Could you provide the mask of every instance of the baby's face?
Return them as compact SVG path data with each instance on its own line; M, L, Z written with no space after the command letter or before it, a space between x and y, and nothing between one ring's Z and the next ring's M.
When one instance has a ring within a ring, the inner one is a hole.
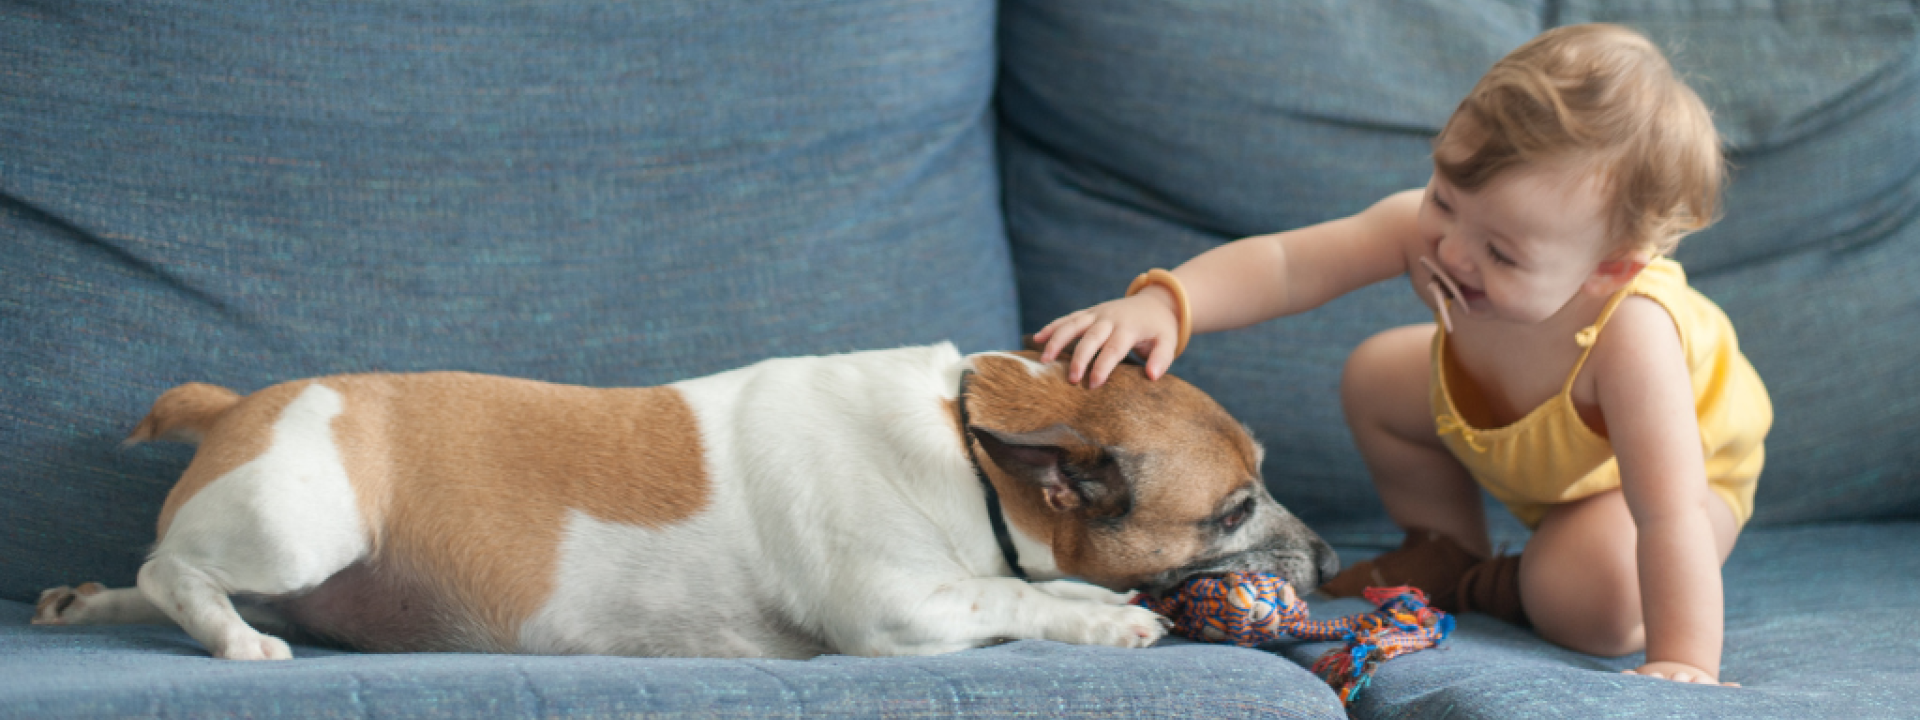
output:
M1535 324L1552 316L1572 301L1610 253L1604 186L1600 178L1582 166L1567 164L1541 164L1510 168L1476 191L1468 192L1450 184L1437 173L1430 179L1418 218L1424 236L1435 239L1431 255L1458 284L1471 317Z

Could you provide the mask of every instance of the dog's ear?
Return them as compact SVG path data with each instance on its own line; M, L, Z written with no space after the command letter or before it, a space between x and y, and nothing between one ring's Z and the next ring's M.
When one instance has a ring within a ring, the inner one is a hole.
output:
M1044 351L1045 345L1035 341L1032 333L1022 337L1022 346L1024 351L1037 354ZM1136 352L1130 350L1126 357L1121 360L1125 363L1144 366L1146 361ZM1069 343L1060 353L1059 358L1070 358L1078 344L1080 340L1076 339Z
M1019 433L999 432L975 426L972 433L995 466L1013 477L1039 489L1048 507L1056 512L1079 512L1092 519L1105 519L1123 516L1132 508L1130 487L1122 471L1110 455L1064 424L1031 432Z

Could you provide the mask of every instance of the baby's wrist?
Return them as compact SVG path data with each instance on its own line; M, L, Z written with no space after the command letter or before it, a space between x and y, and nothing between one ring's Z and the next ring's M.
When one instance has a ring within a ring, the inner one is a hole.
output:
M1151 293L1162 306L1170 311L1175 321L1175 357L1183 354L1191 334L1191 305L1184 288L1178 277L1164 269L1156 268L1135 278L1127 290L1127 297Z
M1177 308L1176 301L1170 290L1158 284L1146 286L1128 299L1144 299L1156 307L1166 311L1168 316L1177 322Z

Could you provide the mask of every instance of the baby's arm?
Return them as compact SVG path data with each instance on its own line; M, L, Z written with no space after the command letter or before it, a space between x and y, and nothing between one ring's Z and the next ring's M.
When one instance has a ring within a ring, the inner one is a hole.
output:
M1646 640L1646 664L1634 672L1697 682L1717 682L1723 637L1723 595L1719 551L1709 503L1721 502L1708 489L1690 375L1678 333L1666 311L1651 300L1631 296L1619 306L1591 356L1596 392L1619 466L1624 496L1636 526L1636 556Z
M1236 328L1311 309L1357 288L1407 272L1407 250L1418 236L1415 223L1423 191L1411 190L1391 195L1356 215L1285 232L1243 238L1201 254L1172 271L1187 292L1194 334ZM1172 297L1165 289L1153 285L1134 296L1111 301L1059 318L1035 334L1035 341L1045 343L1041 359L1049 362L1076 340L1080 341L1069 363L1069 379L1076 383L1090 369L1089 387L1098 387L1131 349L1147 352L1146 372L1156 379L1172 364L1178 328Z

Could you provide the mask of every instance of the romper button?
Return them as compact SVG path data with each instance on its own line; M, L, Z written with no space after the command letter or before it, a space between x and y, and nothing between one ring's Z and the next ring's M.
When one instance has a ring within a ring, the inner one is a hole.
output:
M1591 347L1596 341L1600 329L1596 326L1590 326L1576 333L1575 340L1578 345L1583 348Z

